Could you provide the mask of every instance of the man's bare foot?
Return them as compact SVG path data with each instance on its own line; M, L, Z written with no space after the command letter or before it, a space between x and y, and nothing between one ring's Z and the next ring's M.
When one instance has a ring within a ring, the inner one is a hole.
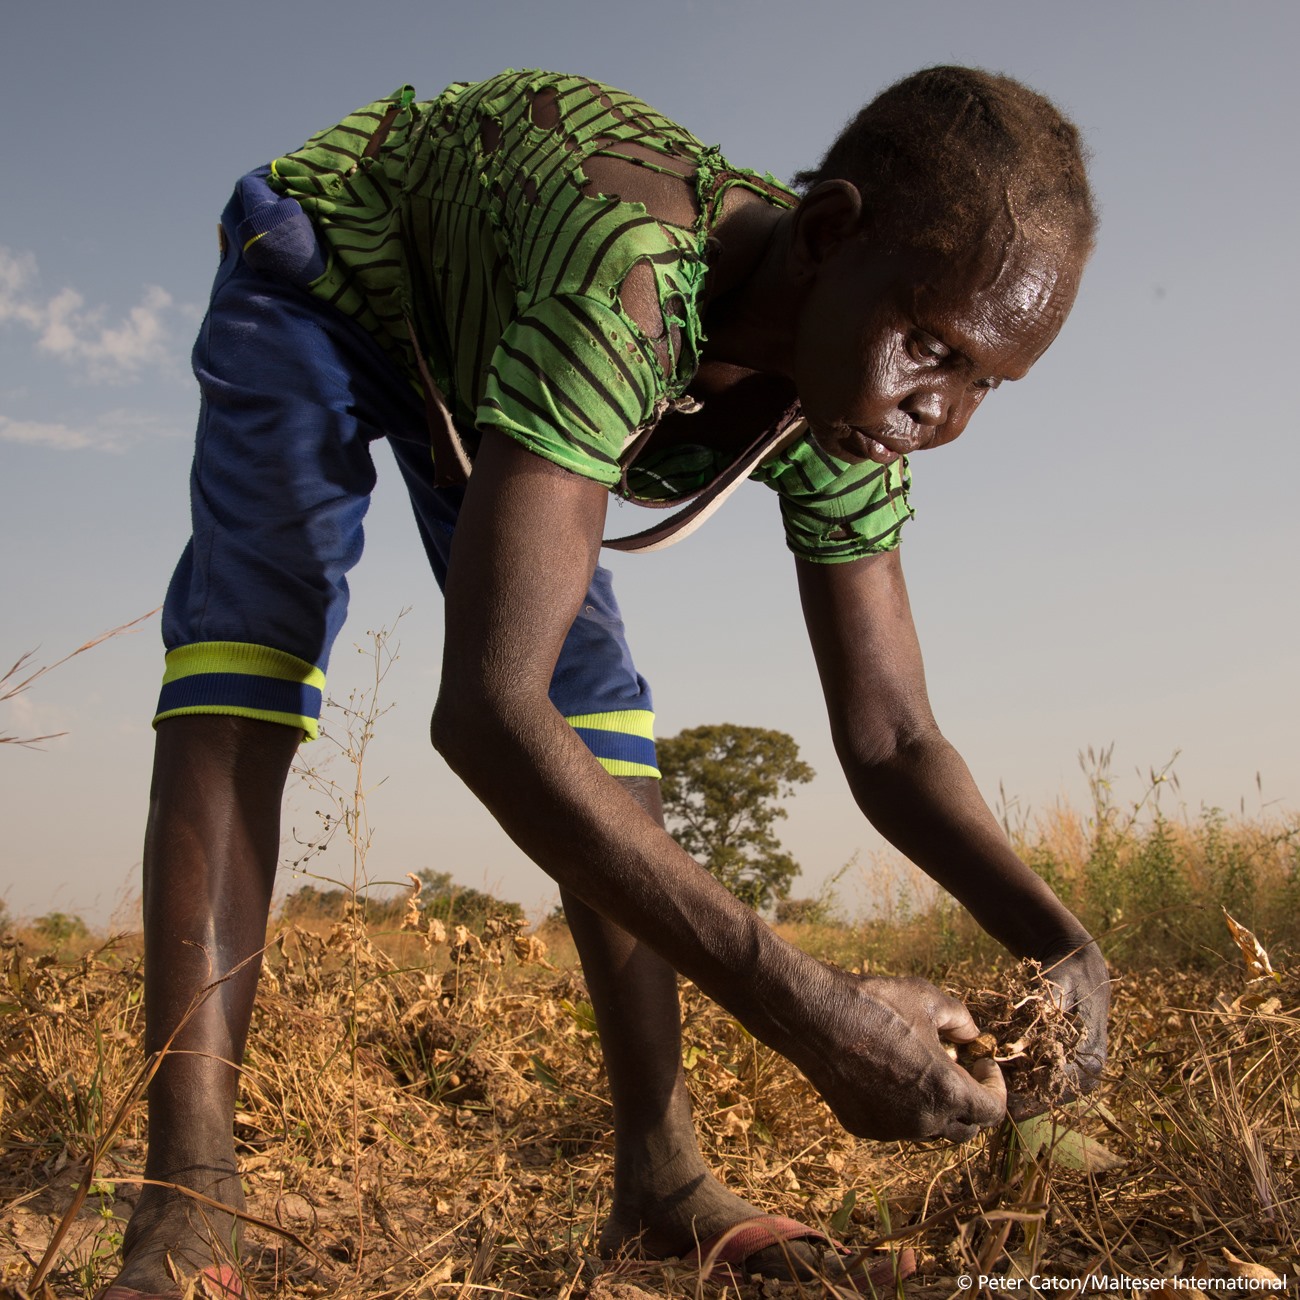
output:
M114 1284L148 1294L178 1293L178 1281L210 1267L238 1263L239 1222L234 1214L225 1213L203 1201L168 1188L146 1184L125 1231L123 1241L124 1267ZM237 1173L205 1171L209 1176L196 1179L190 1169L184 1178L188 1184L198 1183L202 1194L242 1211L245 1205L242 1188ZM170 1181L182 1182L179 1176Z

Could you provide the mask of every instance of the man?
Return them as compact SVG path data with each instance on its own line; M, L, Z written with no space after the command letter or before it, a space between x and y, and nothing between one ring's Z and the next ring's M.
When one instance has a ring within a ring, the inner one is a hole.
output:
M676 973L681 972L802 1069L850 1132L874 1138L967 1138L1005 1113L1005 1087L992 1061L962 1070L943 1049L978 1033L965 1008L923 981L851 977L785 944L662 830L646 682L635 671L599 552L609 489L640 501L717 500L749 472L777 489L838 752L857 803L877 829L950 891L1014 954L1037 958L1086 1025L1077 1081L1087 1087L1105 1058L1106 970L1091 937L1011 850L930 712L897 546L907 510L905 456L955 439L989 390L1026 374L1069 314L1096 227L1076 132L1046 100L1008 79L957 68L919 73L878 96L843 132L799 199L769 178L736 167L633 97L576 76L511 72L421 104L404 88L243 180L223 218L223 260L194 359L204 398L193 484L195 532L170 588L163 631L169 647L145 860L147 1051L160 1051L212 975L239 967L183 1026L150 1087L149 1180L126 1234L124 1273L100 1300L173 1296L168 1259L239 1296L238 1274L213 1256L234 1225L160 1182L242 1206L230 1125L278 853L280 792L295 748L314 728L328 652L342 621L373 475L368 442L386 434L409 487L424 545L447 598L446 645L432 742L519 845L558 882L596 1011L615 1109L615 1190L600 1249L677 1256L752 1220L741 1236L745 1269L780 1271L816 1258L787 1220L767 1221L707 1171L695 1140L681 1068Z

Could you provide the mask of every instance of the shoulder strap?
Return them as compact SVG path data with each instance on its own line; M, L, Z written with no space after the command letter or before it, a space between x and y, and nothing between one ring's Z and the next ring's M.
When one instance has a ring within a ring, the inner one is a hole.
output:
M796 406L766 431L734 462L689 501L686 506L658 524L637 533L621 538L604 538L603 547L628 553L647 553L664 549L695 532L779 445L797 436L805 422Z
M624 537L602 539L602 547L636 555L664 549L694 533L780 444L798 436L798 427L805 423L797 403L751 444L733 463L690 499L685 507L652 527ZM425 399L427 421L434 464L434 487L463 485L468 479L472 467L445 397L428 370L413 321L407 313L405 321L415 355ZM645 429L629 447L622 461L622 482L626 484L627 469L648 440L650 429Z
M425 401L426 420L434 466L434 487L461 486L468 481L471 465L445 396L429 372L412 318L407 312L404 317L419 373Z

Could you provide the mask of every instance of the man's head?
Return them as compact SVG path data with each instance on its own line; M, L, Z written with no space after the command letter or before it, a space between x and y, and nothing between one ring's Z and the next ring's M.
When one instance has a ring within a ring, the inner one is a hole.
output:
M1078 132L1045 98L1008 78L964 68L937 68L915 74L882 93L846 127L817 170L796 177L805 194L794 216L792 254L804 291L796 332L795 380L814 433L827 450L846 459L888 460L957 438L985 394L1003 380L1020 378L1052 342L1071 307L1097 225Z
M1086 170L1086 155L1077 128L1046 98L1011 78L965 67L936 67L915 73L883 91L847 124L816 169L798 173L793 182L804 194L827 179L851 181L862 197L862 230L880 251L929 253L962 260L980 245L992 251L1021 237L1087 258L1095 238L1097 218Z

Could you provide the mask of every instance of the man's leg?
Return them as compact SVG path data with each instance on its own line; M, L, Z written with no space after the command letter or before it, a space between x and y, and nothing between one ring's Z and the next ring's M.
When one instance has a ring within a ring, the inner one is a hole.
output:
M148 1090L149 1140L145 1177L189 1188L236 1208L244 1207L232 1134L236 1087L255 994L278 855L280 806L285 778L301 734L291 727L236 717L198 715L171 718L158 724L144 867L146 1053L170 1048ZM167 1257L186 1273L236 1255L237 1221L177 1192L146 1184L125 1234L122 1285L146 1292L174 1290ZM204 997L204 990L238 966L238 972Z
M709 1172L698 1149L681 1062L680 1015L675 971L654 952L567 891L560 893L595 1009L614 1105L615 1149L615 1203L601 1234L600 1250L607 1255L634 1244L651 1257L689 1252L697 1242L761 1212L724 1188ZM663 822L651 731L651 691L634 667L609 572L597 567L586 599L563 646L552 681L551 699L600 760L656 819ZM445 585L453 536L463 494L460 489L434 488L427 441L389 437L390 446L406 481L427 556L439 585ZM781 1272L789 1256L811 1257L811 1252L797 1244L772 1248L750 1257L751 1266Z
M257 269L243 255L249 245L266 252L276 237L286 258L303 228L292 219L260 234L248 223L266 205L282 203L262 168L242 178L222 216L222 258L192 359L202 395L191 489L193 534L169 586L161 628L169 656L158 707L155 767L145 851L146 1051L159 1051L185 1020L149 1090L150 1140L145 1177L191 1188L237 1208L242 1202L231 1137L235 1090L253 1003L279 849L279 816L284 780L301 734L314 734L331 646L345 620L348 573L362 554L364 519L376 477L369 444L388 427L421 427L419 405L378 344L344 316L296 286L308 267L284 261ZM188 1272L212 1262L214 1242L230 1254L236 1222L163 1188L145 1187L125 1237L123 1287L170 1291L167 1255ZM236 968L190 1017L186 1016L204 989Z
M562 891L562 904L579 953L597 1021L614 1107L615 1163L614 1204L600 1236L601 1254L612 1255L625 1246L655 1257L687 1253L699 1241L761 1211L725 1189L709 1171L698 1148L681 1061L680 1011L675 972L662 958L568 892ZM796 1244L769 1248L749 1258L750 1268L782 1272L789 1257L816 1260L806 1245ZM645 809L662 822L659 782L652 777L619 778Z

